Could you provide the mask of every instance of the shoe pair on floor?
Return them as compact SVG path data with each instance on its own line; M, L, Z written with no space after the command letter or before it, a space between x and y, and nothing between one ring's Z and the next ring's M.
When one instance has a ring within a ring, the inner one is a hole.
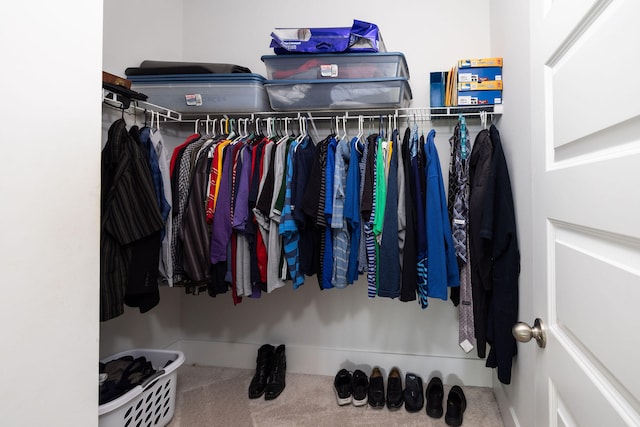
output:
M250 399L260 398L264 394L266 400L272 400L278 397L285 388L286 364L285 345L281 344L277 348L269 344L263 344L258 351L256 361L256 370L249 386L248 393Z
M447 398L445 420L447 425L456 427L462 425L463 421L463 415L466 408L466 399L463 391L461 387L455 385L450 390ZM440 418L443 414L444 387L441 378L435 377L430 380L425 392L426 396L426 411L427 415L433 418Z
M336 394L338 405L345 405L352 404L355 406L362 406L366 405L368 400L369 380L366 374L361 370L357 369L352 373L345 369L341 369L336 375L334 379L334 390Z
M374 367L370 378L369 399L370 406L377 409L382 408L386 405L389 410L398 410L404 405L407 412L417 412L421 410L424 404L424 397L422 387L422 379L417 375L410 373L406 373L404 388L400 371L397 367L393 367L389 373L386 385L386 394L385 391L384 380L381 371L379 367Z

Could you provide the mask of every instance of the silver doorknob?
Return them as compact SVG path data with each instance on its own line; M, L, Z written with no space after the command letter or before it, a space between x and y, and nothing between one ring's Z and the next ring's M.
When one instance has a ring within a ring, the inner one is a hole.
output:
M544 326L542 320L536 317L533 328L524 322L519 322L514 325L512 329L512 333L515 339L520 342L529 342L533 338L535 339L539 347L545 348L546 344L546 334Z

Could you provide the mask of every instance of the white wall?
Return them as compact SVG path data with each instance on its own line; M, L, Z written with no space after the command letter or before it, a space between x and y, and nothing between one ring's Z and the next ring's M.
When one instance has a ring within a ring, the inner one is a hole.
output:
M2 144L2 166L0 170L0 194L3 198L0 213L0 256L3 278L0 318L3 346L0 368L0 410L3 426L97 426L98 295L99 283L100 84L102 25L102 1L65 0L55 2L41 1L4 3L0 15L2 74L0 81L0 140Z
M138 0L106 0L104 4L103 70L124 77L126 68L138 66L142 60L160 58L168 60L180 60L182 53L182 29L181 25L182 3L169 0L160 1ZM164 348L179 341L183 335L180 326L180 300L173 289L161 288L159 305L147 313L141 314L138 309L126 307L123 315L109 321L100 323L100 358L131 348ZM102 109L101 146L106 143L108 128L117 119L121 117L121 112L104 105ZM182 142L185 129L172 125L161 127L164 143L171 148ZM144 115L140 111L136 114L125 114L125 120L129 126L136 124L141 127L144 122Z
M123 77L126 67L137 67L142 60L161 58L167 60L182 60L182 20L183 2L170 0L104 0L104 19L103 70Z
M536 316L533 309L535 286L533 282L532 261L532 178L531 153L534 142L531 138L531 111L530 100L533 95L530 88L530 39L533 35L529 34L529 2L515 2L507 0L491 0L491 53L504 56L505 96L505 111L499 126L503 146L509 169L517 218L519 245L521 256L521 271L519 285L519 319L531 323ZM508 386L502 385L494 378L494 387L498 398L502 400L502 413L506 426L517 425L525 426L532 425L534 418L533 407L534 396L533 392L535 359L534 354L535 344L518 344L518 355L514 360L512 384Z
M168 290L166 298L173 296L181 300L180 318L181 346L192 362L250 367L255 363L255 348L265 342L288 344L290 371L334 374L339 365L361 365L380 364L387 369L396 364L406 370L413 370L427 377L435 370L452 382L461 382L468 385L491 385L491 372L473 352L467 356L457 345L457 311L449 301L432 300L428 309L422 311L416 302L408 303L379 298L368 300L363 279L346 290L320 291L313 277L300 290L281 289L258 300L247 300L235 308L229 294L216 297L184 295L181 289ZM459 58L491 55L489 0L448 2L430 1L417 4L409 0L368 2L366 9L354 2L327 1L318 6L307 3L273 0L268 6L250 7L246 3L196 0L183 0L184 8L179 11L165 1L161 7L148 0L133 2L134 12L146 10L156 29L168 29L165 39L172 39L165 52L146 44L147 34L132 32L123 37L121 30L122 22L118 13L126 2L121 0L105 2L105 69L121 75L127 66L135 66L143 59L181 60L232 63L247 66L257 73L266 74L260 56L271 53L269 33L276 27L307 26L350 26L354 18L376 23L380 27L388 50L403 52L409 65L415 107L428 107L429 72L449 69ZM137 338L129 339L131 330L138 327L158 333L159 319L151 321L135 313L113 327L103 324L101 345L112 348L137 342ZM454 122L424 123L425 133L433 126L438 132L436 139L445 175L448 167L449 140ZM152 338L170 345L172 333ZM478 131L477 123L470 123L472 139ZM182 38L180 50L172 42ZM176 28L183 28L182 34L176 35Z

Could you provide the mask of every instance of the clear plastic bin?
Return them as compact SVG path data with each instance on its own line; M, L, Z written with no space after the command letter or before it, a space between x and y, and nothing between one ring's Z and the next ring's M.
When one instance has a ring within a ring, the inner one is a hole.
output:
M142 93L148 96L148 102L183 113L201 113L252 112L269 111L269 103L266 91L264 87L265 78L260 75L248 73L237 73L235 74L194 74L143 76L131 76L132 85L131 89Z
M181 351L173 350L134 349L116 354L102 360L103 363L126 356L132 356L134 359L143 356L151 363L157 372L143 384L135 387L123 395L109 402L99 405L99 427L128 427L132 426L159 427L166 426L173 417L175 410L177 379L177 369L184 363L185 357Z
M279 111L349 109L403 108L408 106L412 98L411 89L406 78L389 78L387 79L347 79L325 80L268 80L265 84L272 110Z
M403 53L385 52L383 53L353 53L331 54L305 54L283 55L267 55L260 57L266 66L267 78L271 80L281 80L342 79L409 78L409 72Z

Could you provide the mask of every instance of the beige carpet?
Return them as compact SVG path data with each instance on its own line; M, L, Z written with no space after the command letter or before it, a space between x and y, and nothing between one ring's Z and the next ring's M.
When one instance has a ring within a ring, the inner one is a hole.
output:
M287 373L286 388L277 399L270 401L262 399L250 400L247 396L248 386L253 375L253 370L183 365L178 370L175 414L168 427L212 427L216 426L235 427L252 426L256 427L343 426L446 426L444 418L434 419L427 416L424 409L417 413L408 413L404 408L393 412L386 409L376 410L370 407L338 406L333 389L333 377ZM464 415L464 426L493 427L503 427L493 391L488 388L464 386L464 390L467 401L467 408ZM445 399L450 387L445 385Z

